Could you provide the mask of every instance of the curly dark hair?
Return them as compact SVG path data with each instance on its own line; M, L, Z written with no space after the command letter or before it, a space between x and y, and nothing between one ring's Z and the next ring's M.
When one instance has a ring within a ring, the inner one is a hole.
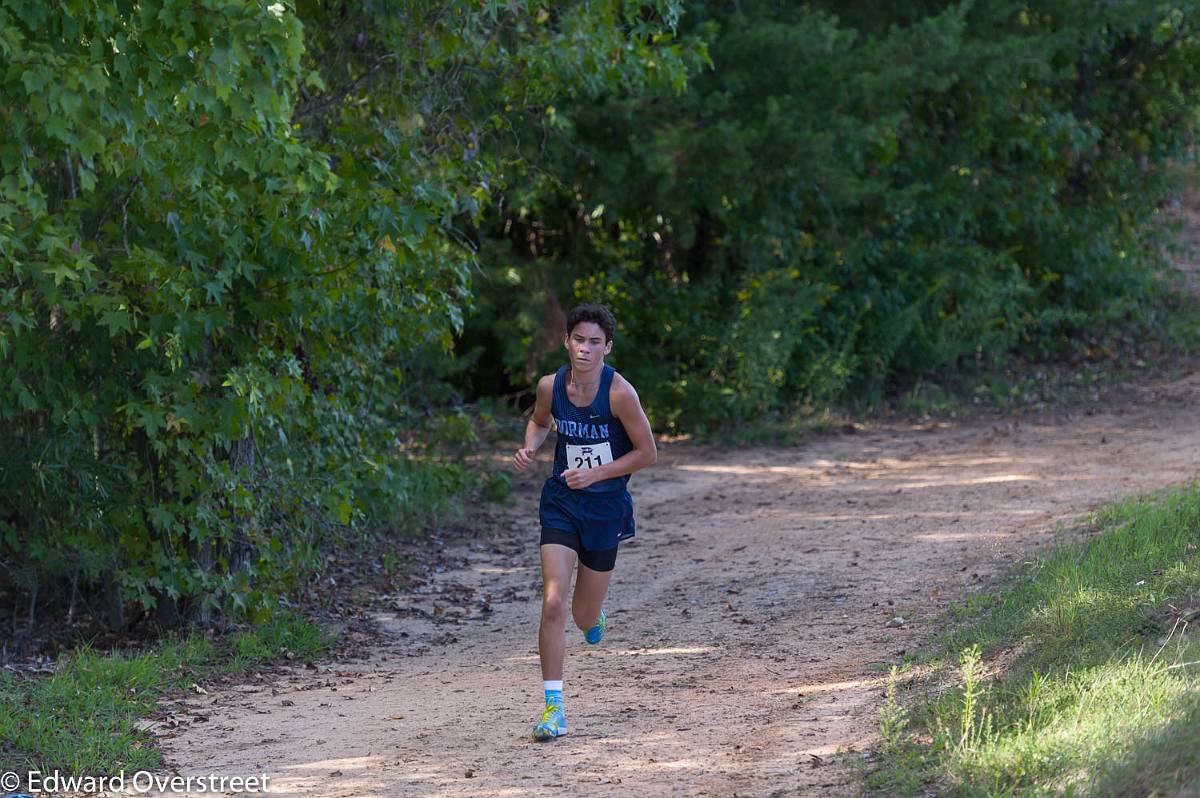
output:
M572 308L567 315L566 322L566 332L568 336L579 323L589 322L597 324L603 331L606 337L606 343L614 339L616 323L614 315L605 306L593 303L585 303Z

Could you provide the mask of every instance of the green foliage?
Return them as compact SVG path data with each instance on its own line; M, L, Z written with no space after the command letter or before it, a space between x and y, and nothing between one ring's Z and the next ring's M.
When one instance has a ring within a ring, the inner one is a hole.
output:
M221 666L232 671L237 671L268 662L282 660L308 662L327 649L332 642L332 636L325 630L293 612L276 613L269 621L241 631L231 637L228 641L232 656Z
M506 472L493 472L485 477L481 489L481 494L488 502L506 504L510 502L512 487L512 477Z
M710 60L685 93L616 94L558 110L572 119L572 137L539 142L549 166L513 188L483 253L488 280L466 338L478 346L481 370L502 362L511 385L523 387L557 359L555 330L561 308L583 298L608 302L621 324L612 362L632 377L660 430L695 430L744 422L767 411L815 401L874 401L926 376L995 366L1016 351L1029 359L1049 356L1110 325L1151 326L1161 322L1157 278L1167 229L1159 207L1172 188L1172 163L1188 160L1200 82L1196 3L1035 3L988 0L961 3L783 4L753 1L734 4L693 4L679 32L696 62ZM503 383L495 375L480 377L480 386Z
M893 755L902 747L909 724L909 713L898 697L900 675L898 665L890 665L888 681L885 691L885 702L879 712L879 724L881 745L884 751Z
M1194 723L1200 712L1200 641L1188 623L1200 608L1200 484L1106 507L1095 519L1096 535L1087 542L1062 546L1038 558L990 601L973 600L956 611L970 622L944 635L929 653L928 685L953 674L956 687L906 708L897 695L882 718L882 764L865 776L869 785L888 795L920 795L935 783L947 795L1036 795L1059 794L1110 796L1171 794L1200 777L1200 732Z
M264 627L240 631L215 644L211 637L194 633L184 637L169 636L147 651L136 653L102 652L84 645L57 660L53 674L16 676L10 671L0 671L0 744L11 770L35 769L47 773L55 769L81 777L161 767L162 754L141 722L156 706L157 699L167 692L195 691L197 683L220 674L236 673L262 663L292 660L309 661L327 649L332 639L327 633L299 615L283 611Z
M367 523L418 524L468 482L455 454L475 433L444 380L444 360L469 305L472 247L461 231L472 226L521 156L506 142L519 115L558 125L551 101L683 80L657 36L677 11L673 5L426 2L342 4L245 0L155 0L140 3L14 0L0 5L0 401L0 560L15 583L28 591L69 583L108 596L109 623L122 626L126 601L206 618L216 609L262 619L280 594L298 589L341 533Z

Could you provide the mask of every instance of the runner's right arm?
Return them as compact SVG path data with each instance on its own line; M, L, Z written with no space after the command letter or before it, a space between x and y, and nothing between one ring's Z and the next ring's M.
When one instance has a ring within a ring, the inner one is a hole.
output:
M555 375L544 375L539 381L536 390L536 402L526 427L524 440L525 446L515 453L513 460L516 470L521 471L533 462L536 451L546 439L550 431L551 418L551 408Z

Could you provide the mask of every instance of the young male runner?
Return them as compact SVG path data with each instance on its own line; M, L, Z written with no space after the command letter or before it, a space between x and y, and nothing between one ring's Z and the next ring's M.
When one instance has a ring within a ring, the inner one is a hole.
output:
M564 630L572 571L579 562L571 610L573 620L590 644L599 643L606 630L606 615L602 606L612 577L619 541L634 537L633 501L626 487L631 474L656 462L657 454L652 430L632 385L603 360L612 350L616 319L601 305L583 304L568 312L565 342L569 363L538 381L535 406L525 432L525 446L513 456L517 471L525 470L546 438L553 418L557 433L553 474L544 484L539 509L544 594L539 633L539 649L545 696L545 710L532 732L535 740L550 740L568 732L563 705Z

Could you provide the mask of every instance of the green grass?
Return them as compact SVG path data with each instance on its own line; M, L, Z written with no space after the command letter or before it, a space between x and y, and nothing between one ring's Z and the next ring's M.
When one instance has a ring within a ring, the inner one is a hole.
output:
M123 769L156 768L162 760L148 733L137 728L137 721L154 709L158 697L219 675L242 672L266 663L291 658L301 662L310 660L326 649L331 639L322 629L296 614L282 614L265 623L216 641L195 632L184 637L174 636L141 653L102 652L85 645L58 660L53 673L25 677L0 672L0 752L8 769L60 770L77 775L101 775Z
M1056 547L1023 568L995 595L975 597L950 613L961 622L893 674L880 720L880 757L863 775L868 793L894 795L1029 796L1173 796L1185 786L1200 787L1200 598L1200 483L1109 506L1095 515L1089 541Z

